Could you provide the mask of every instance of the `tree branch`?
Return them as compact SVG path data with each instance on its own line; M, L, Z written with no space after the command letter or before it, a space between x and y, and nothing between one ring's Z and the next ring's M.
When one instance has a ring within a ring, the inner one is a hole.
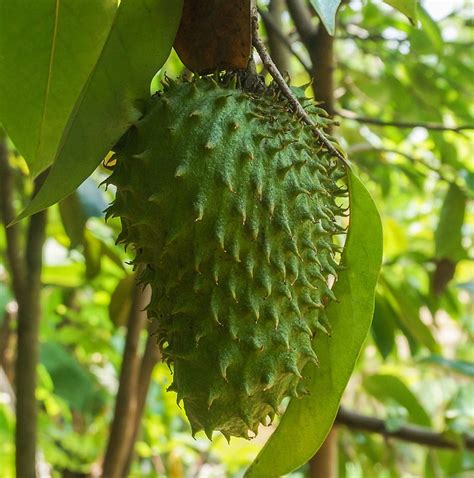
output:
M300 0L287 0L288 10L292 18L296 28L301 38L306 45L307 46L311 44L315 41L315 37L317 33L317 27L312 23L311 19L312 15L308 7Z
M431 165L422 158L413 156L400 150L375 146L363 143L361 144L356 144L350 147L347 151L347 153L350 157L354 155L367 152L386 153L394 154L402 157L406 159L411 163L415 165L420 165L436 175L439 179L444 181L449 184L455 184L467 194L468 194L464 186L458 183L455 178L450 178L445 175L442 170L442 166L438 167Z
M37 420L36 383L36 370L38 359L38 340L40 316L40 301L42 258L42 250L45 239L46 219L46 212L43 211L32 216L29 221L24 253L21 241L21 228L19 224L6 227L16 216L13 204L13 172L8 161L8 154L5 137L0 133L0 177L1 185L0 192L2 220L5 226L7 257L10 268L12 288L18 304L17 353L15 377L17 398L16 405L16 427L15 432L16 454L16 475L22 478L36 478L36 448ZM37 193L47 174L43 173L35 181L33 196Z
M136 284L133 291L132 307L128 319L128 324L125 347L122 360L118 391L115 404L114 415L109 434L109 439L104 459L102 474L103 478L122 478L129 452L130 444L134 440L135 420L138 408L138 402L137 391L140 362L139 348L140 336L145 324L146 318L145 308L147 304L142 286Z
M26 276L24 282L25 289L22 296L17 297L18 307L17 354L15 377L17 398L16 407L16 472L18 477L25 478L35 478L36 474L37 409L36 392L37 377L36 372L39 354L39 329L41 314L40 298L41 288L42 253L46 235L46 225L47 215L46 211L42 211L30 217L27 233L25 260ZM46 176L45 172L36 179L33 196L38 192Z
M306 112L285 81L283 77L277 68L269 55L263 42L259 36L258 29L258 18L256 10L252 16L252 39L253 45L257 51L264 65L280 89L283 94L287 99L294 113L306 124L312 127L315 135L329 152L346 164L346 158L335 148L331 142L320 129L316 127L313 121Z
M272 33L280 40L281 44L285 46L290 53L296 58L307 72L308 74L312 76L312 66L306 62L302 56L294 49L292 44L288 37L283 33L270 14L262 9L258 8L259 13L269 34L269 41L271 37L270 33ZM282 71L277 62L275 62L278 67ZM272 52L271 43L270 45L270 49Z
M388 430L385 421L380 419L364 415L348 410L341 406L336 418L336 423L347 426L351 429L355 429L367 432L380 434L387 438L393 438L405 441L435 448L452 449L458 449L464 446L470 450L474 450L474 436L468 435L463 436L463 445L462 445L440 433L433 432L433 431L423 427L409 425L403 426L394 431Z
M138 435L145 406L153 371L160 358L160 351L157 342L156 337L152 332L153 322L150 322L148 328L148 336L144 353L142 358L138 380L137 392L138 398L137 411L135 419L133 438L132 438L128 452L127 460L123 475L127 476L129 475L134 455L134 445Z
M428 123L418 122L386 121L380 120L375 118L363 117L359 116L354 113L346 110L335 111L335 115L365 124L370 124L383 127L395 127L405 129L412 129L418 127L424 128L428 130L461 132L467 130L474 130L474 125L463 125L451 127L442 124L427 122Z
M281 32L283 32L283 24L282 17L285 7L285 0L270 0L268 7L268 12L262 12L265 14L265 18L260 14L266 29L267 35L268 46L275 63L280 71L285 73L289 72L289 66L290 58L288 53L287 36Z

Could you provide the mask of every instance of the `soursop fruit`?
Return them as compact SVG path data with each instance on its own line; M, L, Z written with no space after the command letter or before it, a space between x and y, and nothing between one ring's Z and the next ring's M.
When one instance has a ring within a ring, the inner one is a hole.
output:
M284 397L305 394L301 371L308 362L319 362L310 343L315 333L327 333L329 326L325 314L325 305L335 297L327 284L329 275L337 276L338 266L335 256L340 248L331 239L344 231L336 219L343 214L338 198L346 193L339 181L345 177L345 167L321 145L311 128L293 116L287 102L271 87L253 91L244 91L234 77L199 77L189 81L169 81L164 91L152 98L146 114L125 134L116 153L116 165L107 183L117 186L116 197L107 214L121 217L122 231L117 242L133 246L136 253L134 264L144 268L140 281L151 285L152 296L147 315L157 321L159 343L164 358L173 368L173 381L169 389L176 392L178 403L182 401L194 433L203 429L210 438L215 429L229 436L249 437L249 431L256 434L258 425L272 419ZM306 102L306 108L320 128L328 124L320 110Z

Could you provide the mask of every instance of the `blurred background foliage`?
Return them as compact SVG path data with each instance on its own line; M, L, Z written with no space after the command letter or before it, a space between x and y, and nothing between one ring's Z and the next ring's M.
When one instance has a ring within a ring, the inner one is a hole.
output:
M474 430L474 333L473 222L472 203L474 183L472 130L455 128L473 122L474 60L472 46L472 1L423 1L418 9L419 28L415 28L404 16L381 2L350 0L340 8L335 39L335 116L341 125L334 130L377 202L383 218L385 234L384 266L378 288L372 330L342 402L345 408L384 419L390 431L411 424L427 427L455 438ZM127 263L131 256L113 243L121 227L114 219L104 223L103 211L114 193L97 187L107 174L103 166L73 194L49 211L43 272L41 342L37 396L40 406L39 450L53 477L95 477L106 446L124 347L127 317L132 305L133 272ZM209 477L240 476L261 447L271 430L262 429L258 438L251 441L233 439L230 445L219 435L211 444L203 434L193 439L183 411L175 403L175 394L165 393L171 377L167 366L158 362L153 374L130 477ZM351 478L425 477L432 478L473 476L474 455L467 450L443 451L339 427L339 476ZM5 239L3 228L0 232L0 472L2 478L14 477L14 395L9 384L13 382L15 349L15 304L4 257ZM260 1L259 6L285 36L285 44L273 37L294 86L308 83L311 59L282 1ZM25 163L7 139L10 163L15 173L15 207L18 212L26 203L32 188ZM163 73L173 77L186 72L174 52L152 83L152 90L159 89ZM291 476L306 476L305 467ZM261 26L272 38L269 23ZM144 330L141 345L144 349L147 335Z

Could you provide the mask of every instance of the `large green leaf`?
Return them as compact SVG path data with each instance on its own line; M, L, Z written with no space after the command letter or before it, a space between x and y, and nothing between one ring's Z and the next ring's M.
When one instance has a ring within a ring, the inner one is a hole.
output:
M413 24L417 24L418 14L417 10L418 6L418 0L383 0L384 2L403 13L410 21Z
M25 158L34 176L51 164L58 148L62 133L75 103L95 64L104 44L117 8L117 0L34 0L0 0L0 120L18 149Z
M314 7L326 29L330 35L334 35L335 31L335 23L336 13L339 6L342 0L310 0L311 5Z
M77 102L64 132L55 161L43 187L19 218L20 219L46 208L68 195L83 181L89 176L120 137L142 114L143 100L149 97L150 83L155 73L165 62L171 49L178 26L182 7L182 0L122 0L101 54Z
M393 401L407 410L410 422L427 427L431 427L431 420L428 414L415 395L411 391L404 382L395 376L386 374L380 374L367 377L363 384L366 390L378 400L384 403L388 401Z
M374 306L375 288L382 260L382 228L380 218L374 203L366 189L353 172L349 171L351 214L350 229L342 260L347 269L341 274L335 286L334 291L340 302L331 304L328 308L328 315L332 328L332 337L317 335L313 345L320 360L320 366L308 365L303 372L305 384L311 394L301 399L292 399L278 427L247 472L246 478L272 478L285 474L302 465L314 455L324 441L334 421L342 394L350 377L371 323Z

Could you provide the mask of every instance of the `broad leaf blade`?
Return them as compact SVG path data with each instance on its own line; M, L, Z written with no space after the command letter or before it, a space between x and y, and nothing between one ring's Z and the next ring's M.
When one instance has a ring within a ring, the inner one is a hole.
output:
M319 368L312 365L305 367L303 372L305 384L311 394L303 399L292 399L277 429L246 473L246 478L273 478L290 472L303 464L310 459L323 443L335 419L341 397L352 372L371 323L374 306L375 288L382 260L382 229L379 215L371 197L363 185L353 172L349 171L351 210L351 220L350 229L342 261L349 268L341 274L335 286L334 291L340 302L331 304L327 311L332 327L332 337L317 336L313 344L315 350L320 360Z
M405 15L410 21L414 25L416 25L418 20L418 0L382 0L387 4L391 6L399 11Z
M53 162L65 126L76 101L101 52L117 8L117 0L62 0L37 0L33 2L26 0L0 0L0 120L18 149L25 158L34 177Z
M417 398L404 382L395 376L386 374L380 374L367 377L363 384L366 390L378 400L384 403L388 401L394 401L399 405L405 408L409 415L409 421L420 426L431 427L431 420L428 414Z
M170 52L178 26L183 2L179 0L122 0L103 50L70 118L62 139L58 154L44 185L38 194L18 219L26 217L50 206L68 195L89 176L120 137L142 114L140 110L141 101L149 96L150 83L155 73L164 63Z
M327 31L331 35L335 35L335 23L336 13L339 6L342 0L310 0L310 2L315 9L319 16Z

